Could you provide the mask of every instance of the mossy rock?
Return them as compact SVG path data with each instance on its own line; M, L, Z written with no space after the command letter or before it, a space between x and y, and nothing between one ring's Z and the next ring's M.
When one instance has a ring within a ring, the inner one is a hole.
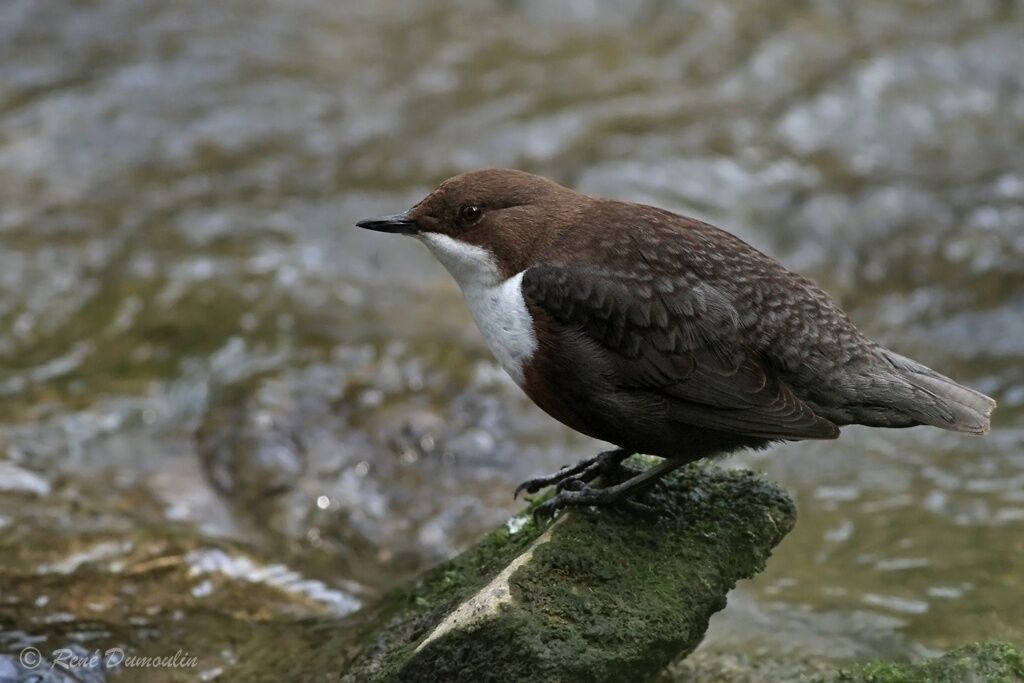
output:
M725 607L727 593L737 581L761 571L771 550L795 524L795 506L783 491L749 471L690 466L669 475L640 498L656 510L651 515L618 509L574 509L545 527L519 517L458 557L428 574L414 589L394 598L364 635L366 645L347 672L344 681L427 681L431 680L512 681L637 681L647 679L675 658L693 651L705 634L710 616Z
M1024 683L1024 653L1017 647L1007 642L991 641L965 646L938 657L916 664L876 662L861 666L852 670L841 671L832 681L841 683Z

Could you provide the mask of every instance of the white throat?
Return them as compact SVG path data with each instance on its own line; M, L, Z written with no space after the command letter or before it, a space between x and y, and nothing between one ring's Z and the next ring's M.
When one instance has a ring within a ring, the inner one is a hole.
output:
M482 248L436 233L424 233L417 236L454 277L462 290L471 312L489 347L500 364L518 385L524 386L524 369L538 346L531 317L522 294L521 282L525 271L503 280L498 267L491 254Z

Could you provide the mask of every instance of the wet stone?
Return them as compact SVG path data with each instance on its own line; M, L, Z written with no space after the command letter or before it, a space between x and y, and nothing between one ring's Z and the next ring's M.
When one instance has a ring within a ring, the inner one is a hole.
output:
M264 382L260 391L250 393L244 384L232 385L216 390L212 396L196 436L197 453L210 483L220 493L239 503L253 503L278 495L290 489L302 474L306 464L305 451L295 424L297 409L293 402L274 396L284 391L273 391L281 383Z
M996 681L1008 683L1018 683L1024 680L1024 652L1013 644L1001 641L990 641L965 646L916 664L883 662L874 662L815 679L815 683L959 683L965 681Z
M564 513L552 524L539 526L532 521L506 525L463 554L429 573L414 588L394 595L392 604L363 636L367 644L344 677L345 681L491 680L598 681L643 680L699 645L712 614L726 607L726 595L739 580L761 572L771 551L795 523L795 506L786 494L750 471L691 466L674 473L641 498L656 510L650 516L632 511L583 509Z

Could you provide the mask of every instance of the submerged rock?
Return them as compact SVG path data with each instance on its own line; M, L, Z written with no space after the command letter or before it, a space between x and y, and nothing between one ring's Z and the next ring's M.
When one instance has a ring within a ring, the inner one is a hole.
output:
M737 581L760 572L773 548L795 523L795 507L787 495L752 472L690 466L668 476L640 498L655 510L649 515L627 510L574 509L546 527L518 517L460 556L429 573L414 589L398 596L363 633L366 644L346 673L345 681L491 680L598 681L643 680L699 645L711 615L725 607L727 594Z
M818 680L826 683L958 683L966 681L1013 683L1024 682L1024 651L1007 642L991 641L965 646L918 664L875 662L851 670L841 671L837 676Z
M878 661L853 665L837 670L836 660L812 656L783 648L768 648L754 652L739 652L716 648L704 648L684 661L675 663L655 679L659 683L702 683L709 680L718 683L761 683L766 680L775 683L1024 683L1024 651L1009 642L995 640L967 645L918 663Z

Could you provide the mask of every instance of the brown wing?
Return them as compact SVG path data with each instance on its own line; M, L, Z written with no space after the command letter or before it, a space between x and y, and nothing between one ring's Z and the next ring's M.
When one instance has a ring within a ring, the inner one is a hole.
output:
M652 391L668 399L670 418L688 424L756 437L779 439L835 438L839 432L835 424L818 416L802 402L765 362L738 343L739 314L725 295L717 288L684 275L653 277L651 269L613 270L594 267L540 264L525 271L522 289L527 300L547 312L556 323L578 330L605 352L613 376L608 378L619 391Z

